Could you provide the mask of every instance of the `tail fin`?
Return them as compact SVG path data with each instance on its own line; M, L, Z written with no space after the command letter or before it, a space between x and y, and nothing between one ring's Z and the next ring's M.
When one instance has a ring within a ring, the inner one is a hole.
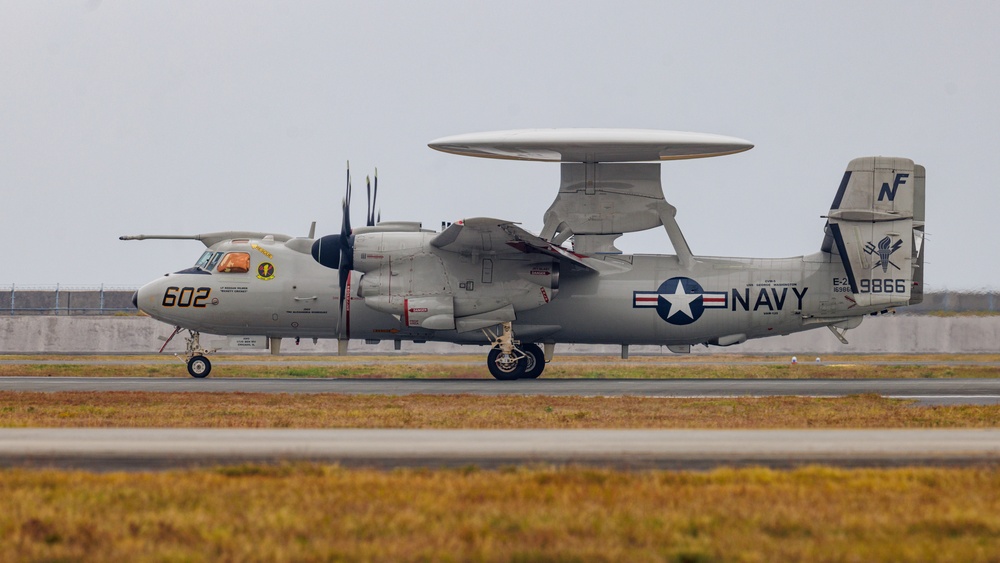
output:
M925 194L925 168L920 165L914 165L914 172L915 177L914 190L913 215L912 279L910 300L908 304L913 305L923 302L924 256Z
M859 306L889 306L910 304L912 298L922 299L922 283L918 294L914 295L914 281L922 282L922 256L924 169L908 159L883 157L865 157L850 161L829 213L823 250L840 256L854 299ZM917 221L915 213L918 209L921 218Z

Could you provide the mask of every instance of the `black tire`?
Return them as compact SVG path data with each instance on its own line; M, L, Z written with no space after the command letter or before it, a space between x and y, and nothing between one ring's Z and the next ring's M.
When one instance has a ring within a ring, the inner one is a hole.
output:
M489 352L487 364L490 372L497 380L516 380L523 376L525 364L524 359L511 362L503 362L503 358L499 349L495 348Z
M531 343L521 345L520 349L527 356L523 361L525 364L524 374L520 377L528 379L536 379L541 375L545 367L545 363L544 354L541 348L537 344Z
M211 362L204 356L198 355L189 359L187 363L187 369L190 375L196 378L204 378L208 376L211 370Z

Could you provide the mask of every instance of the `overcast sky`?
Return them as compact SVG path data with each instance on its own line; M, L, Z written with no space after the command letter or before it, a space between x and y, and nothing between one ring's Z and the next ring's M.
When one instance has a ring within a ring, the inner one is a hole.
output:
M545 127L625 127L707 132L746 138L757 146L741 155L663 164L664 191L693 250L700 255L784 257L817 251L824 220L846 164L858 155L908 156L927 167L927 284L928 290L1000 288L1000 259L994 232L1000 208L995 176L1000 139L1000 2L519 2L254 2L43 2L34 0L0 3L0 211L5 237L2 285L137 285L192 264L204 248L194 241L120 242L122 234L260 230L304 236L315 219L320 234L338 232L345 162L350 159L357 186L378 165L383 219L422 221L428 228L465 217L490 216L513 220L536 233L559 185L559 165L466 158L432 151L425 143L446 135L501 129ZM671 252L668 238L659 230L623 236L617 245L627 252ZM354 223L364 217L364 199L356 189Z

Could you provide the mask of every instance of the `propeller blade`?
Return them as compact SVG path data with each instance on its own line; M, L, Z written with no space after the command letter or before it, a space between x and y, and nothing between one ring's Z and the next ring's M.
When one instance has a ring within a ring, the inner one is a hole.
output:
M347 294L350 273L353 268L353 240L350 216L350 205L352 190L350 169L348 160L347 167L347 183L345 195L342 201L342 209L343 215L341 233L339 240L339 249L340 257L338 270L339 292L339 312L337 330L338 340L344 340L345 336L349 339L349 319L346 328L344 323L345 311L345 302Z
M352 193L351 176L348 161L347 180L347 184L345 196L342 201L343 215L341 234L343 236L349 236L351 233L351 223L349 210L350 206Z
M366 215L366 226L372 226L372 211L371 207L372 199L372 192L371 177L366 175L367 204Z
M377 169L376 167L375 172L374 188L370 194L369 201L369 226L373 226L377 224L375 218L377 200L378 182Z

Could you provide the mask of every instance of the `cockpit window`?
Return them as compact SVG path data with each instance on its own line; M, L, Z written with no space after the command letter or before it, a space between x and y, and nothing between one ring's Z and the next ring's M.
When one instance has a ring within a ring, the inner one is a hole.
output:
M211 271L216 265L224 254L224 252L215 252L205 269Z
M245 273L249 271L250 263L250 257L249 253L243 252L231 252L226 254L219 264L218 269L219 272L234 273Z
M196 268L208 269L208 265L213 255L213 251L205 251L198 260L195 265L195 269Z

